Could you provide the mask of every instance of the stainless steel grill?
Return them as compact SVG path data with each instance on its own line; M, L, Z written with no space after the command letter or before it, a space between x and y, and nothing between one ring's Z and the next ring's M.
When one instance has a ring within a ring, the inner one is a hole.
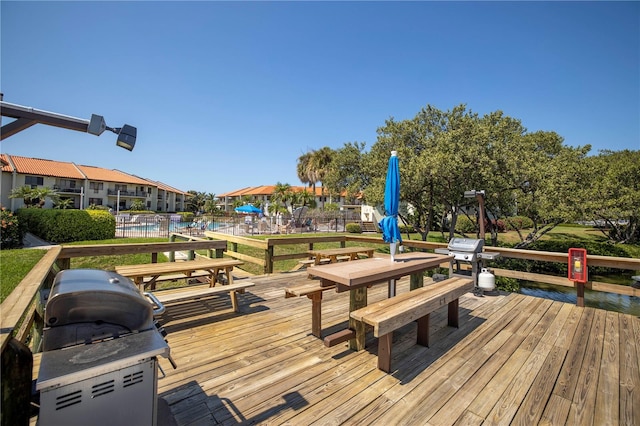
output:
M160 355L170 359L170 349L153 317L165 309L152 295L142 295L129 279L112 272L84 269L64 270L57 274L44 309L43 351L36 388L40 393L39 425L108 425L119 424L156 425L158 364L156 357ZM154 311L152 303L145 296L150 298L159 307Z
M482 268L482 260L494 260L501 255L496 252L484 252L484 239L454 238L450 240L446 249L435 249L436 253L449 255L451 257L449 271L449 276L470 276L473 278L476 290L478 293L478 273ZM466 263L471 265L471 270L461 269L461 262Z

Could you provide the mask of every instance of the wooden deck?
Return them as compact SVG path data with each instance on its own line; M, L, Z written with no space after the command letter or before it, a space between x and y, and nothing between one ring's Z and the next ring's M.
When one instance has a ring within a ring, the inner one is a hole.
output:
M460 299L460 328L447 327L447 306L431 315L431 348L415 346L415 323L403 327L394 337L392 374L377 370L377 342L369 332L366 351L350 351L345 343L329 349L311 333L311 301L305 297L284 299L284 288L293 281L306 280L306 272L251 277L256 285L240 296L240 313L233 313L227 295L169 306L162 318L173 356L178 366L175 371L164 357L159 360L166 376L159 379L158 391L162 401L158 425L275 424L308 425L314 424L443 425L515 424L592 425L640 424L640 318L517 294L502 294L478 298L469 293ZM326 292L323 302L323 335L346 327L349 294ZM386 297L386 285L377 285L369 291L369 302ZM398 282L398 293L408 291L408 279Z
M284 287L294 280L306 280L306 272L251 278L257 285L241 297L241 314L233 313L223 296L169 307L163 318L177 371L161 358L166 377L159 379L159 395L167 403L173 418L159 418L159 424L195 425L251 423L308 425L313 424L430 424L434 425L457 424L569 424L640 424L640 318L515 294L478 297L468 294L460 300L460 329L446 327L446 306L431 316L431 348L415 346L415 323L404 327L394 338L393 374L386 374L376 368L377 341L369 334L365 351L355 352L342 345L327 349L320 340L310 335L311 301L306 298L284 298ZM323 327L327 333L347 326L348 294L327 292L323 305ZM386 297L386 286L380 285L370 291L370 301ZM408 291L408 280L399 282L399 292Z

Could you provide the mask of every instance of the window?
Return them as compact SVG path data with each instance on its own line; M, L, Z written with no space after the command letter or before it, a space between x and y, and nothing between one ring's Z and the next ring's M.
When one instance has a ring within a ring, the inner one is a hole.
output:
M43 177L35 176L25 176L25 185L29 185L32 189L34 189L38 186L42 186L44 183L44 179Z
M90 189L98 190L102 190L104 186L104 183L102 182L90 182Z
M119 190L125 192L127 191L127 185L125 184L115 184L115 190L117 191Z
M98 206L99 205L103 205L103 199L101 198L89 198L89 205L94 205Z
M60 181L60 185L63 189L67 188L68 189L72 189L76 188L76 183L78 183L74 180L65 179L61 179Z

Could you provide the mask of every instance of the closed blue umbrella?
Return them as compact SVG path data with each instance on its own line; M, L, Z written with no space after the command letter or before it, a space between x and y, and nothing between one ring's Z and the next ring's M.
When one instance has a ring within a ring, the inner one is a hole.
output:
M385 188L384 204L385 210L385 217L379 223L383 236L383 240L390 243L391 260L394 261L396 244L402 240L398 224L398 214L400 199L400 185L399 164L396 151L392 151L391 156L389 160Z
M236 213L253 214L258 214L263 213L261 209L250 204L245 204L247 205L240 206L234 209Z

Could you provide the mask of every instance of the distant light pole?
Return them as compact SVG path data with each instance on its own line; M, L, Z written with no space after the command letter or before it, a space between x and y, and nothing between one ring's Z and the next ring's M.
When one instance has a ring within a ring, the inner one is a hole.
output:
M474 190L464 191L464 198L475 198L478 200L479 208L479 219L480 239L485 239L485 221L484 204L485 192L484 190L478 191Z

